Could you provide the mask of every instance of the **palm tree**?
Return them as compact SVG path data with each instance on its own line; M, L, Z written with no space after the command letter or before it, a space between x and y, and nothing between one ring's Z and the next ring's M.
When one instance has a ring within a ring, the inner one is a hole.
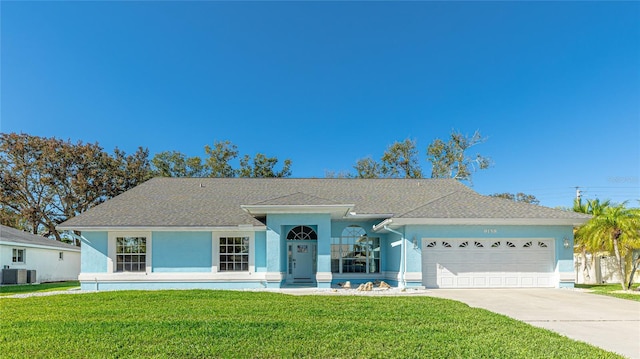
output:
M632 286L636 272L640 266L640 249L632 249L630 257L630 262L626 264L631 268L629 279L627 282L627 287L630 288ZM640 218L640 208L634 208L630 210L632 211L636 218ZM637 233L640 238L640 231L635 232Z
M640 249L640 219L637 209L630 209L626 208L626 202L620 204L603 206L598 213L594 211L594 217L577 231L577 236L587 249L593 253L599 250L610 252L615 255L618 272L623 290L627 290L630 286L629 279L632 279L631 273L634 250Z
M590 243L587 237L583 235L574 228L575 246L575 251L581 253L583 266L583 273L586 283L590 282L590 264L587 260L587 253L595 253L601 250L597 244L598 243ZM604 209L610 206L610 201L606 200L601 203L599 199L589 200L583 203L581 198L574 200L573 209L574 212L589 214L596 216L601 215L604 211ZM594 264L595 256L591 255L591 266Z

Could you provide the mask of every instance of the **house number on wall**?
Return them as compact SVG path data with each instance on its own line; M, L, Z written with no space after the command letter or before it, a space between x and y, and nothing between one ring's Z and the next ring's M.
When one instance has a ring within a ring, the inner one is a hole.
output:
M485 229L482 231L486 234L493 234L497 233L497 229Z

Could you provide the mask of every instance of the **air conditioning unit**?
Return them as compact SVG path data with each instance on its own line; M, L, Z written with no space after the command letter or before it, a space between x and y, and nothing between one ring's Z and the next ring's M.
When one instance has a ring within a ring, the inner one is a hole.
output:
M2 269L2 284L27 284L27 270L23 269ZM34 277L35 279L35 272Z
M36 270L27 270L27 274L26 283L28 283L32 284L37 282L36 277Z

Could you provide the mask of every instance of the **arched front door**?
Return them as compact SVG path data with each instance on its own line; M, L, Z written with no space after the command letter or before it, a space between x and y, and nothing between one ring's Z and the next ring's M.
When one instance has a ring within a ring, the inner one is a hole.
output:
M317 235L313 228L306 226L297 226L290 230L287 235L288 268L287 273L287 281L291 283L309 283L315 281L315 265L317 246Z

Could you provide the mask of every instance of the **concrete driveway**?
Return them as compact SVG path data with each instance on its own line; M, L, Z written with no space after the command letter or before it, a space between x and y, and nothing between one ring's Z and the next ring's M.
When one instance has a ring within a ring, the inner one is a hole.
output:
M521 321L556 332L573 339L585 342L612 352L631 358L640 359L640 302L633 301L593 294L578 290L566 289L435 289L428 291L430 296L456 300L467 304L472 307L477 307L508 316Z

